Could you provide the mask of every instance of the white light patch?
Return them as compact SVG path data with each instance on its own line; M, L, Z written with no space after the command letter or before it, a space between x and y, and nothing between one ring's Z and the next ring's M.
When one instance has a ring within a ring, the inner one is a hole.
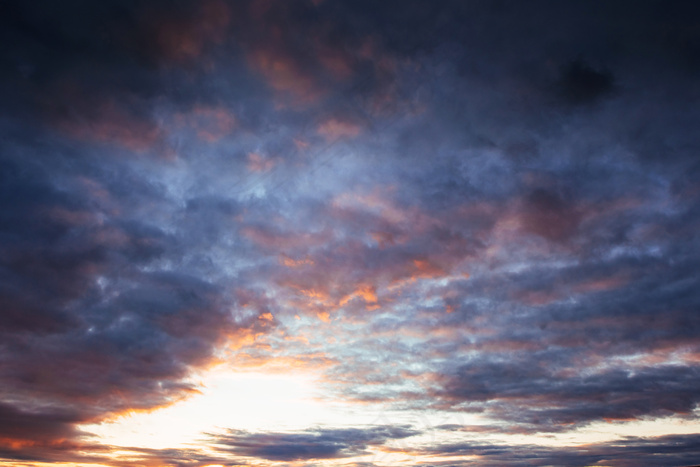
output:
M200 395L196 395L187 400L166 408L149 413L138 413L122 417L115 421L81 426L84 430L98 435L104 443L118 446L145 447L157 449L201 442L205 433L217 432L227 428L257 431L288 429L299 429L337 419L331 405L315 398L318 393L313 374L292 374L236 372L216 370L206 375Z

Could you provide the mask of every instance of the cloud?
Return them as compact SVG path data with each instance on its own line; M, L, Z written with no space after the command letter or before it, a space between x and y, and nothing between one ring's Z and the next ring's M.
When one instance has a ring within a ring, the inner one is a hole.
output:
M562 67L561 75L558 84L562 97L567 101L573 104L579 105L584 103L593 102L600 98L610 94L614 89L614 78L611 72L606 70L597 70L593 68L582 59L579 58Z
M2 423L0 427L0 439L13 438L36 441L50 441L56 439L73 438L77 433L74 424L81 421L79 414L66 412L48 411L21 411L10 405L3 404L0 408L0 419Z
M193 8L183 3L178 4L175 9L167 9L160 5L153 9L146 7L142 8L139 17L141 29L138 31L143 35L140 39L138 45L149 47L157 58L165 61L185 63L201 58L204 51L212 46L223 42L226 37L231 14L230 8L226 2L219 0L207 0Z
M543 189L536 189L525 198L524 205L521 214L522 223L525 231L531 232L553 241L560 241L569 237L574 234L580 222L581 215L577 212L577 208L566 203L558 193Z
M238 456L258 458L273 461L297 461L319 459L331 459L357 456L367 454L370 447L382 445L388 441L407 438L420 433L406 426L386 426L382 427L356 428L321 428L299 432L287 433L254 433L238 430L231 430L225 435L212 435L212 440L219 451L229 452Z
M100 445L81 428L132 411L151 411L196 394L195 376L216 363L274 371L316 368L325 398L414 414L435 408L479 414L487 425L482 436L569 432L603 420L653 420L668 416L696 421L700 323L698 148L696 4L633 2L441 3L437 2L295 1L118 2L4 2L1 13L0 92L0 404L2 457L26 461L191 465L226 464L245 456L277 461L347 458L416 434L410 427L311 428L297 432L253 433L237 428L219 437L216 456L193 450L153 450ZM528 452L480 441L424 448L426 452L482 455L485 463L624 464L623 451L640 463L657 462L648 452L659 451L659 464L692 463L694 437L669 437L559 449L533 445ZM121 447L133 457L118 462L108 456ZM688 456L666 451L676 440Z
M125 149L130 152L139 153L155 149L155 146L162 137L160 129L152 122L138 115L130 114L131 110L111 101L100 103L93 102L81 104L77 98L69 98L74 108L79 108L77 115L63 116L54 125L72 138L89 142L116 145ZM77 95L79 91L73 91Z
M435 397L445 398L468 409L473 401L478 403L474 406L484 409L498 419L533 425L531 429L539 431L559 430L565 425L569 430L572 424L581 425L591 421L640 419L644 417L677 414L690 415L700 400L689 389L699 376L695 367L669 365L638 369L634 371L610 370L583 376L561 376L562 370L548 370L546 366L525 366L512 356L509 362L482 362L456 369L455 374L442 381ZM551 358L542 360L552 363Z
M437 446L422 452L447 456L460 455L478 455L480 465L502 465L502 463L521 462L529 465L542 466L555 464L565 466L590 465L614 465L623 467L637 465L640 461L647 465L659 466L676 465L689 465L697 461L699 451L698 435L670 435L654 437L628 437L608 442L587 444L581 446L547 447L528 445L512 446L477 442Z
M239 207L229 200L195 197L174 210L169 198L145 176L106 156L98 163L81 157L91 150L66 151L65 140L45 136L38 142L13 137L0 161L3 207L1 221L3 228L0 332L2 353L0 371L3 430L0 442L5 458L71 460L70 454L86 435L77 426L100 421L134 411L151 411L196 394L198 387L189 380L192 374L216 362L215 351L229 341L265 332L276 324L257 317L265 311L237 311L234 297L216 276L205 272L206 263L198 265L195 257L183 270L183 247L198 251L211 238L218 238ZM194 228L167 232L162 224L165 212L175 213L167 221L186 224L193 219L203 219ZM31 165L22 161L27 153L35 156ZM60 168L70 158L70 169Z

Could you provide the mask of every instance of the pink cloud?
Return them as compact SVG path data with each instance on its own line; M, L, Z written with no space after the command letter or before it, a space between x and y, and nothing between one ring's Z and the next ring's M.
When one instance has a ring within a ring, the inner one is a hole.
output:
M334 118L325 121L318 126L318 133L328 141L332 141L341 138L351 138L360 134L361 128L358 124L351 122Z
M266 172L272 169L276 164L274 160L266 158L261 155L257 153L252 152L248 154L247 159L248 160L247 165L248 169L253 172Z

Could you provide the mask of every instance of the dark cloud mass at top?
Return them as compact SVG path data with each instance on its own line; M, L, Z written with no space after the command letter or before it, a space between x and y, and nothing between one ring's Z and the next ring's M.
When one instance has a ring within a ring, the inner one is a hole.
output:
M672 432L568 447L500 444L478 434L572 433L603 422L618 424L669 419L697 425L700 379L700 105L700 5L681 1L346 1L342 0L66 1L3 2L0 8L0 359L0 464L58 462L130 465L111 456L120 447L103 445L82 427L132 412L156 410L197 394L196 376L217 363L244 370L278 361L321 370L327 398L408 413L437 410L485 417L480 431L456 424L441 431L465 435L465 442L425 441L431 430L396 423L370 427L316 427L297 432L251 432L232 421L226 432L202 438L210 452L130 448L137 465L203 465L346 458L402 450L427 465L680 465L700 462L697 436Z

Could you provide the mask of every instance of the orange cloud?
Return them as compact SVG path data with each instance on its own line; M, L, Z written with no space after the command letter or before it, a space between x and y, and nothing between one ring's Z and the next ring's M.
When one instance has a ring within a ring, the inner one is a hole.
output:
M393 279L388 289L396 291L420 279L432 279L440 277L449 276L448 271L429 260L424 258L412 259L409 263L405 263L394 271ZM468 278L468 273L466 277L463 275L457 277L461 278Z
M376 287L371 285L361 284L356 290L340 299L339 303L338 301L339 306L343 306L355 298L360 298L366 303L368 307L373 307L377 304L378 300L376 292Z
M280 258L280 263L288 267L294 268L307 265L311 265L315 264L313 260L308 258L303 259L299 260L295 260L283 254Z
M328 301L330 297L328 293L324 291L320 290L312 289L302 289L298 291L304 296L316 300L324 302Z

